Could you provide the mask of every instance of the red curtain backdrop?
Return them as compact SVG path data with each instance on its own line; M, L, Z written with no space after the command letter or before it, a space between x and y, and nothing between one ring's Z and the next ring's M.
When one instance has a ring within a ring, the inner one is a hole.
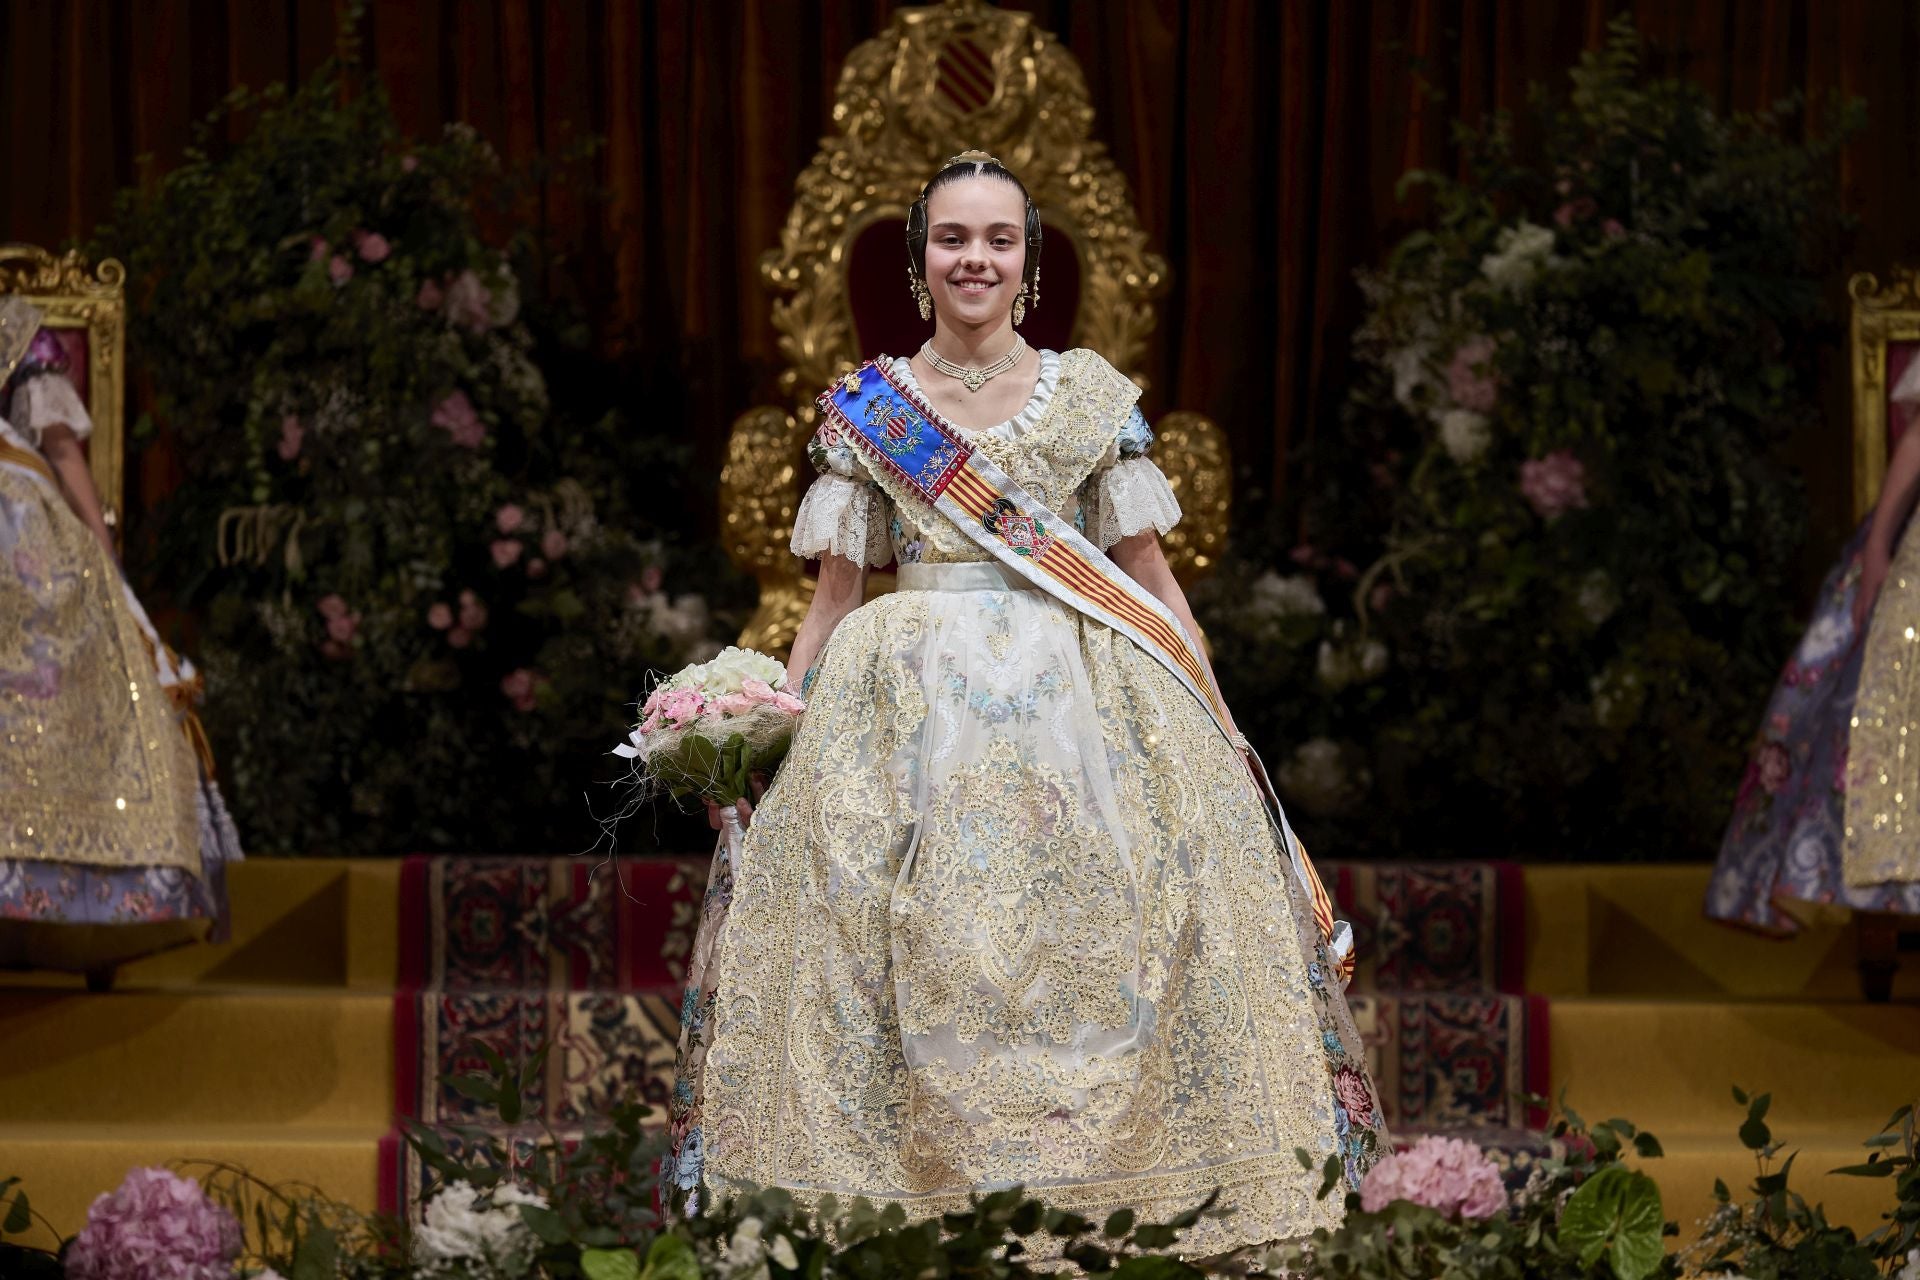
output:
M1406 168L1453 166L1449 121L1523 105L1528 81L1555 78L1625 10L1655 43L1660 64L1698 80L1725 109L1754 108L1792 91L1857 93L1868 101L1872 124L1841 164L1842 201L1862 222L1848 269L1920 260L1920 5L1903 0L1011 0L1056 33L1085 67L1101 132L1131 183L1143 223L1175 272L1150 363L1149 411L1198 408L1224 423L1243 468L1243 498L1275 491L1292 445L1332 426L1359 302L1352 271L1375 260L1410 221L1393 188ZM653 402L674 407L661 429L695 433L703 460L716 465L732 415L767 397L778 357L755 261L776 240L796 176L831 125L832 87L846 52L887 24L892 0L374 0L360 33L406 127L422 134L459 119L475 124L511 161L591 133L607 144L593 162L604 200L571 183L551 183L527 210L571 256L569 273L611 351L634 359ZM55 245L89 234L146 153L163 166L178 156L194 124L235 85L299 78L330 51L340 0L0 0L0 147L5 238ZM1823 526L1844 518L1847 443L1841 418L1801 443ZM146 497L171 479L148 473Z

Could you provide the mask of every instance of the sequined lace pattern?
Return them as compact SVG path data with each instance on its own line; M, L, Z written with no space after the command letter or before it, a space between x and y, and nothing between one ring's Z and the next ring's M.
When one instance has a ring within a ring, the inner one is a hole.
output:
M1910 528L1899 544L1870 621L1849 736L1844 863L1845 881L1851 888L1920 880L1920 541Z

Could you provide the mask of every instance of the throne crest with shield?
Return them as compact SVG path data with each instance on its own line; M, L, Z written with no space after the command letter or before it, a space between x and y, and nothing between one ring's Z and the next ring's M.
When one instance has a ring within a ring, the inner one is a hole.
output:
M1169 284L1166 263L1148 249L1124 179L1093 132L1094 116L1082 72L1073 56L1027 14L1003 12L977 0L948 0L940 5L901 10L882 34L855 47L842 70L833 112L835 128L800 177L779 246L762 257L761 274L777 295L771 313L786 364L777 383L785 404L755 407L735 420L721 477L723 537L731 558L759 581L760 601L740 643L774 653L789 649L814 587L787 547L804 483L803 448L818 424L813 396L870 355L911 353L927 334L909 292L903 222L922 185L946 157L971 148L990 151L1022 177L1042 213L1045 245L1041 306L1029 314L1021 331L1035 347L1091 347L1143 386L1142 364L1154 325L1153 304ZM1155 421L1157 459L1182 504L1186 518L1166 539L1166 555L1177 577L1188 584L1212 568L1226 542L1231 474L1224 437L1216 424L1198 413L1174 411Z

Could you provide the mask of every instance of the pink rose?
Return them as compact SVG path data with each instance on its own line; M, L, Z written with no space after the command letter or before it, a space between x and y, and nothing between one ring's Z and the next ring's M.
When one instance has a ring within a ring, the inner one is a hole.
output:
M448 287L446 297L446 312L453 322L464 326L476 334L485 332L491 323L490 305L492 298L491 292L471 269L462 271Z
M330 593L320 599L317 603L317 611L325 618L332 619L345 616L349 611L348 607L342 596L336 593Z
M1336 1098L1347 1112L1351 1123L1362 1126L1369 1126L1374 1122L1375 1106L1371 1090L1362 1072L1349 1064L1342 1064L1337 1070L1333 1081Z
M290 414L283 417L280 436L277 447L278 456L284 461L292 462L300 454L305 430L296 416Z
M403 172L411 173L417 170L419 163L417 156L408 153L400 159L400 166Z
M367 232L360 235L357 242L357 252L361 259L370 264L376 264L384 260L390 255L391 247L390 242L378 232Z
M1624 225L1615 218L1607 218L1602 224L1602 232L1608 240L1616 240L1626 235Z
M472 633L466 628L456 627L447 633L447 641L450 646L456 649L463 649L471 645Z
M435 631L446 631L451 628L453 621L453 612L445 602L436 602L429 607L426 617L428 625Z
M545 577L548 571L548 562L544 559L537 556L528 561L525 571L528 578L537 580Z
M334 254L330 261L328 271L330 279L335 286L342 286L351 279L354 273L352 265L343 254Z
M785 691L776 691L771 705L782 711L792 714L799 714L805 711L805 703L799 698Z
M422 283L416 297L416 305L421 311L437 311L443 305L444 297L440 286L436 281L429 279Z
M431 416L432 423L447 430L455 444L467 448L477 448L485 438L486 430L471 402L462 390L455 390L435 407Z
M1571 451L1562 449L1543 458L1523 462L1518 487L1537 515L1550 522L1570 510L1586 508L1589 502L1584 487L1584 466Z
M1446 370L1449 397L1458 407L1483 414L1493 411L1498 399L1498 382L1487 369L1496 348L1495 340L1485 335L1477 335L1456 350Z
M1782 743L1769 741L1758 750L1756 762L1760 784L1769 795L1778 794L1788 781L1792 772L1792 764L1789 752Z
M503 534L513 534L524 524L525 518L524 510L516 504L508 503L498 509L495 517L497 529Z
M677 729L696 720L706 709L705 699L697 690L689 689L668 690L662 698L658 710L662 718L673 723Z
M331 639L342 644L351 641L357 630L360 614L351 613L346 615L331 617L326 621L326 631Z
M330 244L321 236L313 236L310 241L310 261L317 262L326 260L331 252Z
M714 703L714 707L720 714L730 716L743 714L751 710L756 703L744 693L721 695Z
M500 687L503 693L517 710L524 712L533 710L537 701L536 695L537 683L536 673L526 668L518 668L502 679Z
M1583 196L1560 205L1553 214L1553 221L1562 229L1569 229L1574 222L1591 216L1597 207L1592 197Z
M550 560L557 560L565 555L569 546L569 540L563 532L557 529L548 529L542 536L541 547L544 555Z
M488 609L472 590L463 590L459 596L459 625L469 631L479 631L486 627L489 617Z
M742 681L741 693L751 704L770 704L774 701L775 692L771 685L764 681L749 677Z
M498 568L503 569L510 567L519 560L523 550L522 544L513 539L497 539L490 544L490 550L493 561Z
M664 573L658 566L649 566L642 572L640 585L643 591L649 595L661 591L664 581Z

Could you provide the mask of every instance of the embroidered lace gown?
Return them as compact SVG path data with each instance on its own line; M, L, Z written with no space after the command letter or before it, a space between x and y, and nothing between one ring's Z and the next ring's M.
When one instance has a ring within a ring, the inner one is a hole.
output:
M974 1190L1021 1183L1053 1205L1093 1214L1129 1206L1147 1218L1172 1216L1218 1189L1232 1217L1204 1219L1182 1246L1196 1256L1308 1233L1341 1217L1341 1196L1316 1201L1320 1173L1302 1170L1295 1149L1340 1156L1353 1183L1385 1142L1346 1002L1304 896L1243 764L1194 698L1144 651L999 568L962 531L866 464L854 447L823 434L811 450L819 474L796 517L794 552L900 565L899 589L850 613L824 647L796 743L746 832L737 878L718 855L685 996L668 1177L696 1213L707 1197L755 1185L898 1202L917 1217L954 1209ZM1100 545L1180 518L1127 380L1093 352L1041 353L1042 377L1022 414L971 439L1018 483Z
M241 857L232 822L186 731L193 670L164 646L115 563L64 500L38 447L45 428L59 422L84 439L92 422L59 365L58 344L43 331L0 396L0 966L102 970L152 951L222 933L225 923L224 865Z

